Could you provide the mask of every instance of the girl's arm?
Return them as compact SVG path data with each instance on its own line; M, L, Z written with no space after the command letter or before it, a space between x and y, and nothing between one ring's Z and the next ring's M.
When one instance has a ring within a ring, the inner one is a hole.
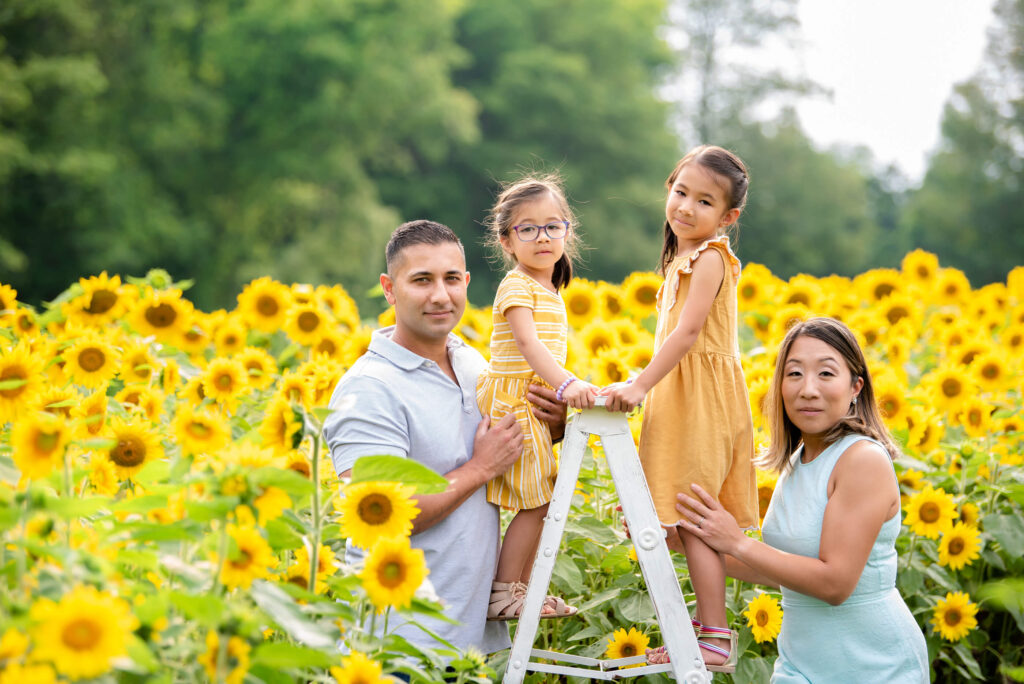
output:
M504 313L519 351L533 370L546 382L553 387L558 388L568 379L574 377L556 361L550 351L540 340L537 334L532 310L526 307L516 306L507 309ZM593 406L597 388L581 380L575 380L563 392L563 397L568 405L574 408L589 408Z
M614 387L607 392L606 408L611 411L630 411L642 402L645 394L672 369L676 366L697 339L723 281L725 265L721 254L715 250L706 250L692 261L692 273L690 287L676 326L666 339L648 365L631 384Z
M883 523L899 511L899 493L888 456L866 441L859 441L846 450L835 467L829 483L832 488L823 518L818 557L812 558L782 551L744 535L731 515L712 497L697 485L691 485L702 501L680 493L677 509L687 517L680 524L688 531L698 536L715 549L729 555L770 582L822 600L832 605L839 605L848 598L855 588Z

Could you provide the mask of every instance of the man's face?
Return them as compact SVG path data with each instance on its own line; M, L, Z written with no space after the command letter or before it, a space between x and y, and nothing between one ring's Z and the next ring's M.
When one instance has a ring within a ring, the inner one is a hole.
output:
M418 244L404 249L392 265L392 273L381 275L381 284L388 302L395 306L397 332L403 340L414 343L433 344L446 339L461 317L465 308L469 275L462 252L456 243Z

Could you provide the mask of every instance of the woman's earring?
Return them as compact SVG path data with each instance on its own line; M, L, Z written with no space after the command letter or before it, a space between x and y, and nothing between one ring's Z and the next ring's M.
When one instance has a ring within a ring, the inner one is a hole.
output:
M857 398L859 398L855 395L852 400L852 405L855 407L857 403Z

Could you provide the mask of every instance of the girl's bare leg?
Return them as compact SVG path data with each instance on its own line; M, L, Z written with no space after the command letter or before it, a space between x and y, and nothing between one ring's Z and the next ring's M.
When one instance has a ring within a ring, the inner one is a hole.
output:
M543 520L549 506L545 504L537 508L520 510L511 521L505 533L500 552L495 579L499 582L519 582L528 583L532 572L532 568L543 526ZM541 611L546 614L554 610L546 604Z
M728 628L725 604L725 564L724 557L701 540L679 528L679 534L685 549L691 582L697 599L697 607L696 614L704 626L711 627ZM716 665L724 663L728 658L709 651L701 650L706 663ZM705 637L705 641L728 651L730 647L730 640Z

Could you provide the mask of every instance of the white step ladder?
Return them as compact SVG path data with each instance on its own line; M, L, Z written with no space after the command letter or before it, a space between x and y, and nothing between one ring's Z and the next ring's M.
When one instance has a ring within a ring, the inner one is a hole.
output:
M525 600L502 682L506 684L521 684L528 671L541 672L603 680L614 680L664 672L687 684L710 684L711 678L702 659L665 540L665 532L659 523L625 415L604 409L604 397L598 397L598 405L573 416L567 425L559 462L559 471L543 529ZM622 509L632 537L643 576L650 594L671 663L622 669L628 666L647 662L644 655L606 660L576 656L533 648L542 606L547 592L588 440L591 434L600 437ZM537 662L530 657L572 664L567 666Z

